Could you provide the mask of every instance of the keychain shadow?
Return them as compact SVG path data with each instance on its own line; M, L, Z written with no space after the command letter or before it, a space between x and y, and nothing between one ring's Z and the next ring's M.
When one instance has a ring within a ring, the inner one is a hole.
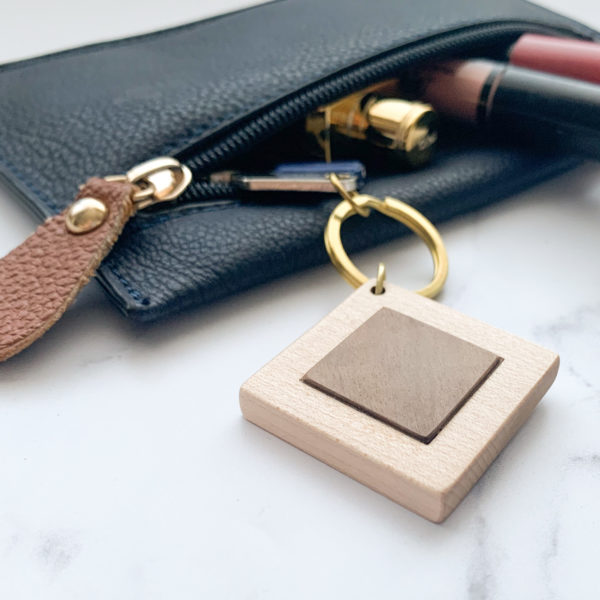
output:
M518 477L517 468L510 465L519 465L520 457L530 455L543 446L549 424L547 411L542 403L482 476L463 500L443 523L433 523L403 507L338 471L254 425L240 418L240 434L258 463L266 465L264 472L268 473L270 464L277 463L278 468L293 471L298 481L298 489L305 487L319 488L328 504L346 504L362 518L376 521L385 528L401 531L404 537L416 539L433 554L438 551L443 542L468 531L472 532L474 544L482 544L478 531L487 526L495 514L501 514L498 508L506 496L512 494L516 486L514 479ZM523 510L522 519L529 519L529 514Z

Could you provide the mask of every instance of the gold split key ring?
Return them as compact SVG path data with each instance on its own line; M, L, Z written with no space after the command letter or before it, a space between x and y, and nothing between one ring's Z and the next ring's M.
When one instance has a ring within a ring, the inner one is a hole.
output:
M331 261L343 278L354 287L358 287L370 279L355 266L344 249L341 239L341 225L349 218L357 214L366 218L375 210L404 224L422 239L428 247L432 256L434 269L433 278L429 284L415 293L431 298L437 297L443 287L448 275L448 261L446 249L438 230L424 215L404 202L387 196L382 200L370 195L346 191L336 174L332 173L328 177L343 199L336 207L330 216L324 232L325 245ZM379 294L383 292L383 283L385 279L385 266L380 262L374 293Z

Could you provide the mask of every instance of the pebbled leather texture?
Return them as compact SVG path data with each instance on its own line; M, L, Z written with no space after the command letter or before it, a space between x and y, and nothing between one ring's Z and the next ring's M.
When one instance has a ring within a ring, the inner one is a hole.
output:
M87 233L75 234L69 232L65 223L66 210L54 217L50 218L19 246L0 260L0 361L6 360L28 346L50 328L60 317L92 275L110 250L133 211L132 195L134 188L130 183L110 183L94 177L81 190L78 197L93 197L103 202L108 209L108 214L104 222L96 229Z
M90 176L124 172L136 163L168 152L187 158L283 98L398 47L414 47L447 31L467 30L481 23L516 23L524 31L542 25L564 33L594 38L594 31L521 0L424 0L420 2L343 0L284 0L169 30L1 66L0 72L0 171L41 217L57 213L66 205L55 198L69 198L74 188ZM317 198L291 203L288 197L262 204L232 198L220 203L195 203L184 197L179 204L159 212L140 211L99 271L99 278L120 309L138 319L153 319L190 306L205 303L268 280L326 261L321 232L333 201ZM496 148L476 141L442 152L428 169L370 181L368 192L395 195L410 202L438 221L486 204L576 164L571 157L541 155L518 149ZM398 235L404 230L381 220L368 228L349 228L349 250L358 250Z

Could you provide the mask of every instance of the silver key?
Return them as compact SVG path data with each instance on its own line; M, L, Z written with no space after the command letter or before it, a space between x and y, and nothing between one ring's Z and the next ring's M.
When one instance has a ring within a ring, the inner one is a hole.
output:
M300 176L248 175L233 171L223 171L212 174L210 178L210 183L225 183L232 184L241 189L251 191L309 192L328 193L338 193L327 175L307 176ZM357 176L339 173L338 177L347 192L357 191Z

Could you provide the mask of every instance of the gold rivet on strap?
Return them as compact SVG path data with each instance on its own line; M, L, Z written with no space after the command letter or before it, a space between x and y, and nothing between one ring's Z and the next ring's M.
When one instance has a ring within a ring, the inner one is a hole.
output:
M101 201L95 198L89 197L85 197L79 199L73 203L66 214L65 221L68 231L75 234L82 234L90 232L98 228L105 220L108 214L108 210L105 204Z

